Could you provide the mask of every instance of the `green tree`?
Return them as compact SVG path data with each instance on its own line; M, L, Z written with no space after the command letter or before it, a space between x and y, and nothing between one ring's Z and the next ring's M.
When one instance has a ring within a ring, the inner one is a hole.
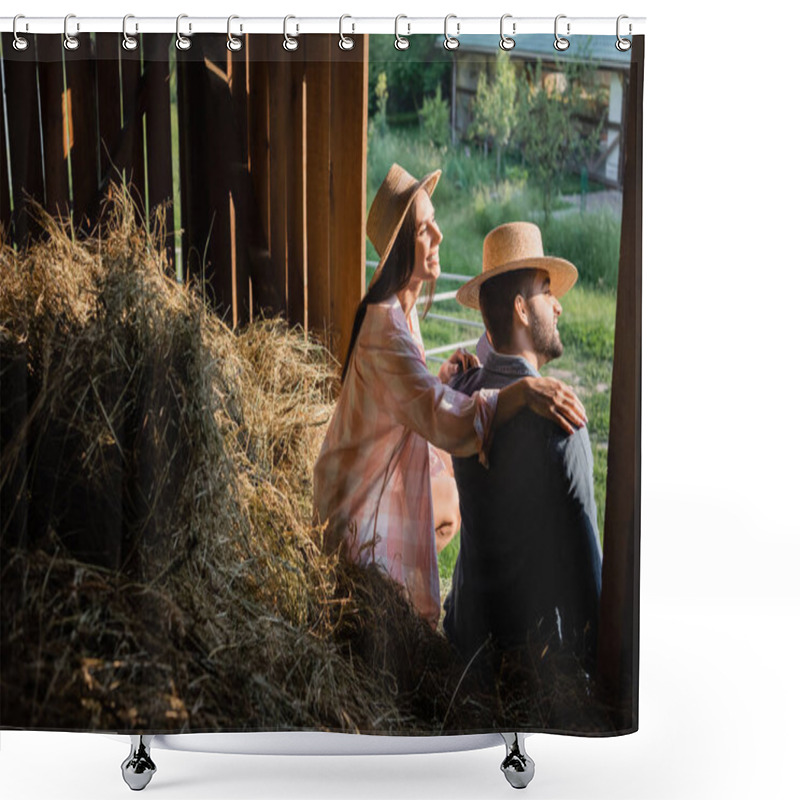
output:
M471 134L482 140L486 146L491 142L496 155L496 175L499 180L501 172L503 151L508 147L516 128L518 108L518 91L516 70L507 51L498 51L495 64L494 74L490 81L485 72L480 74L473 106L474 119L470 130Z
M437 147L444 147L448 144L450 137L450 104L442 98L441 87L437 85L435 95L424 98L422 108L419 113L422 133Z
M561 190L565 178L572 171L581 167L597 150L604 119L602 98L605 90L595 85L596 70L587 62L564 62L559 73L543 74L541 61L537 61L535 68L527 67L525 75L520 84L520 124L519 138L522 154L542 192L545 220L549 221L554 200Z
M381 72L378 76L375 88L376 106L375 121L380 135L385 135L387 127L387 107L389 94L387 84L387 77L385 72Z
M369 81L370 113L374 114L377 109L375 89L380 73L385 73L390 95L387 106L388 123L394 126L399 119L410 125L414 125L424 97L433 94L438 86L447 94L451 82L453 55L441 46L441 35L427 34L416 34L411 37L410 50L401 52L395 49L393 36L371 36L369 44Z

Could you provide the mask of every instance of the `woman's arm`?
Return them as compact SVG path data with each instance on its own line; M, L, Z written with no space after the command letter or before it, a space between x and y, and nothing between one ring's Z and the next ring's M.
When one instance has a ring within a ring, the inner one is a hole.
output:
M538 414L559 424L567 433L572 434L575 428L585 425L588 421L584 407L572 389L558 379L539 377L524 377L499 391L494 425L498 427L508 421L524 408L528 408Z

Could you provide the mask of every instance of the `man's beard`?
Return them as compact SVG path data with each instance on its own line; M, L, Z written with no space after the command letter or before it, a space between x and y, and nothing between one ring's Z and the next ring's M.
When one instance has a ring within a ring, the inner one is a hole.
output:
M558 358L563 354L563 346L558 332L556 328L553 324L549 325L543 324L541 320L534 314L530 314L529 330L532 338L534 352L543 357L548 361Z

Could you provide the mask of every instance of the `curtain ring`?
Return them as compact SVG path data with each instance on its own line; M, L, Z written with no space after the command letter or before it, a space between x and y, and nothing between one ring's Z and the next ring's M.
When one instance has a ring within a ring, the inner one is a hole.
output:
M620 22L624 19L630 19L625 15L621 15L617 18L616 29L617 42L614 44L618 50L622 52L628 51L631 47L631 40L622 38L620 34ZM632 25L628 22L628 33L632 34Z
M14 40L13 45L14 49L18 51L23 51L27 49L29 45L29 43L27 39L19 35L17 31L17 21L20 19L25 19L24 15L19 14L14 17L12 27ZM27 22L26 24L26 31L27 29Z
M397 50L404 51L408 49L410 45L409 39L399 35L399 23L400 19L407 19L407 15L398 15L395 19L395 40L394 45ZM410 35L410 24L406 23L408 28L407 35Z
M284 27L283 25L284 39L283 46L286 51L295 51L298 46L298 40L295 38L290 36L287 29L289 20L294 20L296 17L289 15L284 18Z
M68 29L68 22L70 18L76 18L76 14L66 14L64 21L64 48L71 51L76 50L79 46L79 41L77 37L69 34ZM79 24L76 23L76 33L79 29Z
M228 17L227 30L227 48L232 52L239 51L242 46L242 42L240 38L233 36L231 29L232 20L240 18L234 14Z
M505 14L501 17L500 24L500 40L499 44L500 48L507 51L513 49L515 46L515 40L511 37L505 35L504 30L504 23L507 18L512 18L512 14ZM516 23L512 21L512 34L516 34Z
M122 47L127 50L130 51L137 49L139 43L137 38L127 35L127 20L135 17L131 14L124 15L122 26L122 34L123 38L122 43ZM138 24L136 24L136 29L138 32Z
M350 15L345 14L340 17L339 26L339 36L340 34L339 46L341 50L349 51L353 49L355 45L354 39L343 35L343 24L345 19L353 19ZM354 24L351 23L353 30L354 32Z
M460 41L456 38L460 32L460 22L456 22L456 37L452 37L448 32L448 23L450 19L457 18L457 15L453 14L449 14L445 17L444 24L444 40L443 45L446 50L451 51L455 50L459 47Z
M569 40L559 35L558 28L559 19L566 19L568 15L560 14L555 17L555 23L554 27L555 35L554 48L558 51L564 51L568 48L570 44ZM567 35L570 35L570 23L567 21Z
M184 51L189 49L191 46L191 39L183 35L180 30L180 21L184 18L188 18L188 14L179 14L176 20L176 47L180 50ZM191 32L191 22L189 25L189 29Z

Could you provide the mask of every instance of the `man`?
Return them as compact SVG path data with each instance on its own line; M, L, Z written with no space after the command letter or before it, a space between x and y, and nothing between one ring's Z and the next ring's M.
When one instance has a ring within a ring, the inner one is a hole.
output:
M539 659L558 653L575 657L589 671L596 651L601 559L593 486L591 446L585 426L569 434L561 426L525 410L496 431L490 450L488 470L473 458L453 458L462 518L460 551L453 576L453 585L445 603L444 632L467 659L488 646L495 654L512 652ZM503 387L525 376L538 376L541 367L564 352L557 325L562 309L558 299L573 286L578 277L574 265L562 259L544 256L540 231L532 223L512 223L495 228L485 239L483 273L460 288L457 298L462 305L480 309L492 344L483 367L474 368L454 378L449 385L463 393Z

